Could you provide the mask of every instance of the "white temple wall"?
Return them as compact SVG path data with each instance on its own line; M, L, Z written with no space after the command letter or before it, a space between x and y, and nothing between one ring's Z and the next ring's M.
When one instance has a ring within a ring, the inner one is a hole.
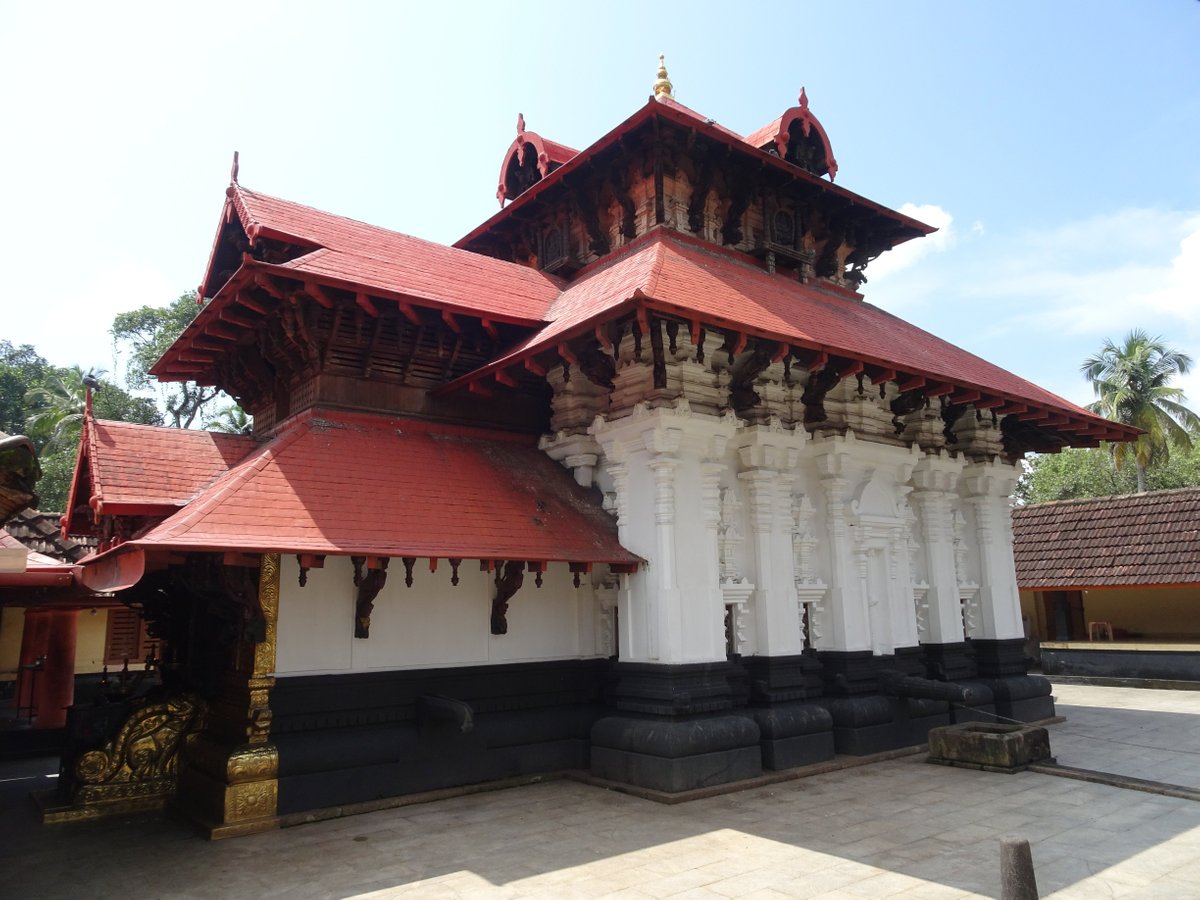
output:
M1018 472L1008 463L970 461L964 454L859 438L854 431L809 435L798 422L790 428L774 417L760 425L699 411L685 398L670 406L635 405L611 420L598 415L586 438L596 457L595 478L618 517L621 542L650 561L617 592L621 660L677 663L724 659L726 609L734 611L735 649L743 655L791 656L805 647L804 608L808 609L809 641L817 650L891 652L923 643L959 643L966 637L997 639L1021 637L1008 502ZM577 448L561 435L547 441L549 453L569 465Z
M476 560L464 560L459 570L460 584L452 586L449 563L441 559L436 573L429 572L427 559L418 560L413 571L413 587L407 587L401 560L392 560L386 585L374 602L369 639L355 639L353 568L348 557L328 557L324 568L308 570L308 586L300 588L295 556L282 557L277 642L277 675L346 673L386 669L429 668L599 656L594 597L589 577L582 578L579 590L573 586L573 576L564 563L551 563L540 588L535 587L535 573L526 572L523 586L508 604L508 635L490 634L491 601L495 592L494 575L479 571Z

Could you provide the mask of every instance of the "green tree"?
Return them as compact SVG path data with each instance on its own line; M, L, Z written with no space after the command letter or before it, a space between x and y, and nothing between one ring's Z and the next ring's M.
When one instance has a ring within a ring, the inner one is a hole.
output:
M1117 469L1110 451L1098 449L1069 449L1056 454L1037 455L1025 460L1026 470L1019 481L1014 494L1019 503L1034 503L1134 493L1138 489L1135 469L1127 465ZM1168 459L1153 462L1146 471L1147 488L1151 491L1200 486L1200 436L1193 435L1191 449L1179 447Z
M53 450L72 444L77 440L84 413L87 390L84 382L88 377L98 380L105 370L90 370L85 373L79 365L68 369L61 369L51 374L43 384L32 387L24 396L29 411L26 419L27 432L41 449Z
M49 369L42 384L31 387L22 395L25 406L25 431L38 447L43 473L37 487L43 509L64 509L78 447L80 429L86 402L85 376L92 375L98 385L93 395L93 414L98 418L157 425L161 424L161 415L151 399L131 396L117 386L75 366L64 369Z
M252 427L252 418L240 406L235 404L223 408L217 412L215 416L208 418L204 423L203 427L207 430L235 434L248 434Z
M41 385L51 368L48 362L38 354L31 345L14 346L8 340L0 340L0 430L10 434L24 433L28 414L25 397L31 388Z
M1148 490L1147 471L1152 463L1169 460L1171 444L1191 448L1190 431L1200 431L1200 417L1184 405L1185 397L1181 389L1169 386L1173 377L1188 373L1193 362L1188 355L1165 345L1161 338L1151 338L1141 329L1133 329L1120 346L1107 339L1100 352L1086 359L1080 368L1084 377L1092 384L1098 400L1088 408L1112 420L1139 428L1144 432L1134 443L1113 443L1112 452L1117 467L1132 456L1136 466L1138 493Z
M128 351L126 374L127 386L132 390L157 389L172 426L186 429L193 425L220 392L216 389L189 382L168 384L160 382L148 371L190 323L200 309L195 292L187 292L165 307L146 306L117 315L110 331L115 343Z

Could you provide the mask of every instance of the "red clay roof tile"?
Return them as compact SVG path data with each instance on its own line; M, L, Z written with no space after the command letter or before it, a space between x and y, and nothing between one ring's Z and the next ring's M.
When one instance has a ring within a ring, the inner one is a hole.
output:
M298 418L206 489L186 508L131 543L143 547L450 558L636 563L640 559L619 545L614 521L566 471L540 452L530 437L362 414L315 411Z
M105 508L122 505L182 507L200 490L247 455L255 446L254 438L245 436L90 419L84 436L91 480L91 497L98 497Z
M534 322L544 321L546 310L558 295L561 285L556 279L536 269L409 236L263 194L234 185L231 200L247 233L290 239L319 248L284 265L299 272L373 287L445 307L455 307L481 314Z
M1013 509L1014 552L1018 585L1027 590L1200 583L1200 487L1177 490L1037 504Z

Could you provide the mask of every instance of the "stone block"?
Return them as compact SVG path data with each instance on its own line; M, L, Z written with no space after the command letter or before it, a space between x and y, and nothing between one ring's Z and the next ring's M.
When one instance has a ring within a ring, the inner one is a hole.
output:
M1030 764L1051 759L1049 737L1046 728L1036 726L970 722L932 729L928 734L929 762L1010 773L1025 770Z

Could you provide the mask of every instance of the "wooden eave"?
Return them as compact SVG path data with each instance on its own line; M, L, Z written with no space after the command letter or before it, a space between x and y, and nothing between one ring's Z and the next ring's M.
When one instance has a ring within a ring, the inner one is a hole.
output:
M487 396L496 387L515 387L517 378L542 373L553 366L577 361L572 343L595 340L613 324L634 319L644 323L652 313L688 328L694 334L701 330L734 336L738 353L752 340L776 345L772 358L790 357L813 372L835 365L841 378L862 372L875 384L895 380L901 392L919 391L929 398L946 397L951 404L970 404L1058 434L1065 446L1097 446L1100 440L1120 442L1135 439L1140 430L1092 415L1040 402L964 380L933 373L918 366L907 366L813 341L804 341L713 315L701 316L686 307L636 292L630 297L544 341L537 341L430 391L435 396L445 396L462 389ZM814 283L812 289L862 300L859 294L832 284ZM644 245L655 234L652 230L616 253L622 257ZM724 247L719 252L756 264L755 258ZM580 271L582 276L595 267L612 264L613 254ZM703 246L701 239L673 234L671 239ZM1038 452L1056 452L1060 447L1048 444Z
M461 319L478 321L480 329L491 335L497 334L496 325L501 324L533 331L547 323L498 312L484 312L457 304L445 303L431 298L399 293L368 284L309 273L291 266L267 263L245 257L240 268L206 305L175 342L149 371L162 381L203 381L200 376L211 371L213 363L224 353L250 338L257 326L266 321L282 303L292 302L296 293L309 293L317 304L328 308L332 301L325 292L336 291L351 294L359 308L378 316L378 306L391 306L410 322L421 325L420 309L431 313L430 324L435 322L452 331L461 327ZM254 296L256 290L269 299L267 304Z

